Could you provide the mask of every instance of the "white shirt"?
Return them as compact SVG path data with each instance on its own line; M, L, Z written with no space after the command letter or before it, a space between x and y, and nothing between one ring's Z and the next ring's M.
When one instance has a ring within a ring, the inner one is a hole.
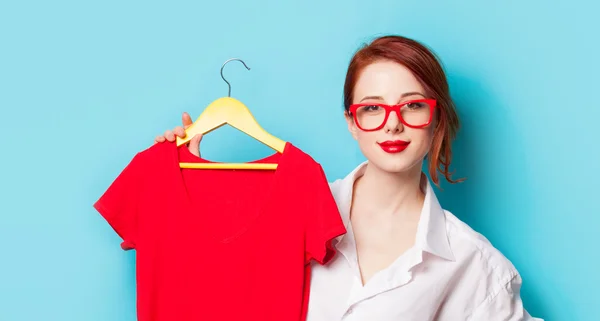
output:
M313 264L310 297L307 321L464 321L522 321L542 320L531 317L523 307L520 295L521 278L514 266L482 236L440 206L430 183L424 175L425 197L416 236L415 245L398 258L387 268L378 272L363 286L360 275L354 236L349 218L354 181L364 173L367 161L359 166L343 179L336 180L330 186L347 230L346 234L335 239L333 243L339 253L326 265Z

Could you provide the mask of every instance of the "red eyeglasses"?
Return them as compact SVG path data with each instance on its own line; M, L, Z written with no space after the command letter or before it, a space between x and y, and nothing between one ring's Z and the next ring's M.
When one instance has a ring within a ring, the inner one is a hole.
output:
M420 99L407 101L397 105L389 105L378 103L368 103L354 104L349 107L349 111L353 116L355 122L360 129L364 131L373 131L381 129L387 121L391 112L395 111L400 121L405 125L412 128L422 128L430 124L433 118L434 110L436 106L436 100L432 99Z

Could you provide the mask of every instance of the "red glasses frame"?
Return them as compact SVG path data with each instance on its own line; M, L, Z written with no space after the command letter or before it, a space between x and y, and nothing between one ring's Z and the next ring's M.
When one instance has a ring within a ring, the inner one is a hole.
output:
M404 102L400 104L394 105L390 105L379 103L364 103L354 104L350 105L349 110L353 117L355 122L360 129L364 131L375 131L383 128L387 121L391 112L395 111L397 115L400 122L406 126L413 128L422 128L428 126L431 122L433 118L434 111L437 106L437 101L434 99L418 99ZM429 119L425 124L417 126L411 125L407 123L402 117L401 112L401 108L406 105L412 103L418 103L423 102L427 103L430 107L430 115ZM381 124L377 127L373 129L364 129L360 124L357 118L356 112L358 108L362 107L364 106L378 106L383 108L386 112L385 116Z

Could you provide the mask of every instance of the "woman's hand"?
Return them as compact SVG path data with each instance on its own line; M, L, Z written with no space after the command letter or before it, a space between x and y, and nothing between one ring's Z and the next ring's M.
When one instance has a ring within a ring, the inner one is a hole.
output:
M177 136L182 138L186 137L185 130L193 123L189 114L184 112L182 116L182 126L175 127L172 131L168 130L162 135L157 136L155 139L155 143L161 143L165 141L174 142ZM199 145L202 139L202 134L198 134L192 138L188 144L188 148L190 152L196 156L200 157Z

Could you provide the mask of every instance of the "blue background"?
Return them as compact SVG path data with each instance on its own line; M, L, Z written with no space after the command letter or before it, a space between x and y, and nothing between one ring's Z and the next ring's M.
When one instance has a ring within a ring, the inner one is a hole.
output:
M346 129L342 114L342 88L346 66L356 47L376 36L397 32L430 45L444 62L463 124L455 149L454 169L469 180L459 185L445 185L439 196L444 206L487 237L514 263L524 277L523 298L530 313L548 320L600 320L600 255L598 249L600 210L596 193L600 170L598 89L600 72L597 12L600 5L591 1L368 1L214 1L94 1L7 1L0 4L0 128L2 132L0 167L0 321L135 320L134 252L121 251L117 236L91 206L136 152L150 146L156 135L179 124L182 111L189 111L195 119L208 103L227 94L227 87L218 74L223 61L239 56L253 69L247 72L238 61L226 66L225 73L232 84L232 96L244 102L267 131L296 144L322 163L330 180L343 176L364 159ZM202 143L203 156L216 160L244 161L270 154L269 149L229 127L208 135ZM218 148L229 142L236 142L233 148Z

